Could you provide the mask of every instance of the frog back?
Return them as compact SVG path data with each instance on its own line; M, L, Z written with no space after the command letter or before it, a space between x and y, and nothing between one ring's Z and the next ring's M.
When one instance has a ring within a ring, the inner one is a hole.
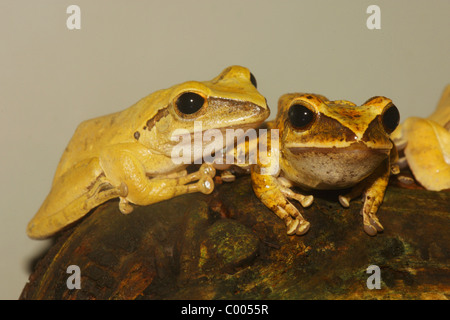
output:
M94 158L98 158L103 149L121 143L137 143L134 134L137 129L145 123L145 119L151 119L158 111L154 98L160 95L154 93L142 99L132 106L122 111L84 121L80 123L63 153L54 176L53 183L71 168L81 162L87 160Z

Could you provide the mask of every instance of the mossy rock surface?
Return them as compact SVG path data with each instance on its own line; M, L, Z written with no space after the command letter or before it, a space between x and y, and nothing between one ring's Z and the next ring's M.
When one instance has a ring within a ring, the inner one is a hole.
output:
M249 177L244 176L231 183L218 185L212 195L194 194L182 196L146 207L136 207L133 213L125 216L118 211L118 201L110 201L99 207L80 222L60 234L51 248L37 264L21 295L20 299L448 299L450 294L450 193L389 187L378 215L385 231L372 238L364 233L359 212L363 203L358 200L353 201L348 209L340 207L335 193L317 194L312 206L304 210L304 216L312 223L309 232L303 236L287 236L285 225L254 196ZM68 290L66 282L69 275L66 271L69 265L79 265L81 273L81 289ZM372 264L381 269L381 289L368 290L366 282L368 277L366 270Z

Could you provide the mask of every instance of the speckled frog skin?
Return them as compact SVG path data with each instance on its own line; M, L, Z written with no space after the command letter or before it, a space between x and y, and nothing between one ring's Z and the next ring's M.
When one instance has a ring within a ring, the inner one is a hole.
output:
M360 107L351 102L343 100L331 101L322 95L295 93L283 95L279 100L278 111L275 121L269 124L270 128L279 129L279 148L273 147L268 137L259 137L266 140L270 151L266 156L260 154L258 165L252 167L252 182L254 191L261 201L286 223L288 234L302 235L309 230L310 224L301 213L288 199L294 199L300 202L303 207L309 206L313 200L312 195L303 195L295 192L290 188L296 186L306 190L352 189L349 193L339 197L339 202L347 208L351 199L363 194L365 199L362 211L364 229L367 234L373 236L384 229L375 214L382 202L389 178L392 162L398 155L389 135L399 123L399 112L390 99L380 96L371 98Z
M256 90L256 80L247 68L232 65L212 80L203 82L189 81L151 94L124 111L86 121L80 124L63 154L56 171L50 192L41 207L27 227L27 236L37 239L47 238L87 214L91 209L112 198L120 198L119 208L122 213L130 213L133 209L131 204L147 205L168 199L182 194L194 192L211 193L214 187L212 178L215 174L215 168L211 165L203 164L197 172L187 174L186 168L189 163L176 164L171 157L171 151L178 142L172 140L172 134L177 128L194 135L194 121L201 121L203 132L209 129L225 130L229 128L254 128L260 125L270 114L265 98ZM191 158L192 163L198 160Z

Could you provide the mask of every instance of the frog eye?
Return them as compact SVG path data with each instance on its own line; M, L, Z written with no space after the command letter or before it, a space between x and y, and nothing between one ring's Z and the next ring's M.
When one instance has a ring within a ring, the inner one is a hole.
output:
M194 113L201 109L205 102L205 98L199 94L192 92L186 92L182 94L181 94L176 101L175 105L178 110L183 114L187 114L189 115Z
M390 104L387 109L383 112L382 117L382 123L385 130L388 134L392 133L395 130L399 123L400 119L400 115L398 110L396 106L392 104Z
M251 72L250 75L250 80L254 87L257 88L257 82L255 77Z
M315 114L312 110L305 106L301 104L295 104L291 106L289 110L288 115L289 120L294 127L298 129L305 129L310 125L312 124L315 118Z

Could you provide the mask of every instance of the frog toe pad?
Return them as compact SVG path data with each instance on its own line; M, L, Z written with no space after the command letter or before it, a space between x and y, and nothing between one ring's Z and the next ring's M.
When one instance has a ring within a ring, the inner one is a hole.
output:
M209 176L205 176L200 179L197 184L200 192L204 193L205 194L209 194L213 192L214 188L214 183L211 177Z
M295 233L298 235L302 235L306 233L309 229L310 227L310 223L308 221L304 220L302 222L301 220L297 228Z

